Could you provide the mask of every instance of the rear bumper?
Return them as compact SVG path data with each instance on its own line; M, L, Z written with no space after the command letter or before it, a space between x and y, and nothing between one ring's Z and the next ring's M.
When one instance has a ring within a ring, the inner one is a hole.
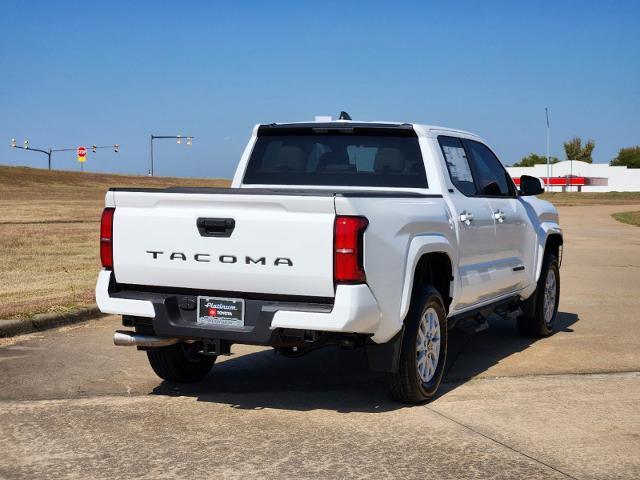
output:
M113 286L111 271L104 270L99 273L96 289L96 300L101 312L128 316L149 318L155 334L159 336L198 339L218 339L234 343L259 344L270 345L275 344L279 330L367 334L374 337L380 323L381 315L377 302L367 285L341 285L337 287L333 304L271 300L259 300L245 299L245 327L226 327L196 324L197 311L189 306L188 297L195 299L195 295L124 290L117 291Z

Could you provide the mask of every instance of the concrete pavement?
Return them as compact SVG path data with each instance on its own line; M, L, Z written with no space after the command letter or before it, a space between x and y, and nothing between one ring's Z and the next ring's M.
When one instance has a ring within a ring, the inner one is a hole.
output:
M426 406L406 407L388 401L376 375L368 373L362 352L323 349L300 359L285 359L269 349L233 346L234 356L222 359L205 382L187 387L160 382L148 366L143 352L111 346L111 336L119 321L114 317L0 341L0 478L91 478L118 477L173 478L177 476L340 478L369 476L373 478L640 478L640 340L638 287L640 283L640 228L619 224L608 215L625 207L590 206L561 208L561 221L567 233L563 266L560 329L553 337L538 341L521 338L511 323L492 316L490 330L473 338L456 331L452 336L450 363L443 394Z

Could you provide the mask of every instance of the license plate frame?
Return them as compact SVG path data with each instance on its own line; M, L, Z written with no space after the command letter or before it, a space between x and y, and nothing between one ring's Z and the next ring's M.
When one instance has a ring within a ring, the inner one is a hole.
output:
M197 296L197 303L196 324L203 326L230 327L244 327L245 311L245 300L236 298L204 296Z

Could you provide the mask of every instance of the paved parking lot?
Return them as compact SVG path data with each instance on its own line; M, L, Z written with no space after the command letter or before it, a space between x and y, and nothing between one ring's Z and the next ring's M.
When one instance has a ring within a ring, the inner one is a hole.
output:
M222 359L206 382L181 388L158 380L148 366L143 352L112 346L111 337L120 322L113 317L0 342L0 478L210 477L215 478L265 477L334 478L369 476L375 478L640 478L640 228L619 224L609 214L626 209L620 206L562 207L560 211L566 239L562 278L560 330L550 338L534 342L520 337L511 323L492 316L490 330L471 338L458 331L452 335L450 363L442 395L425 406L408 407L389 402L375 375L368 372L362 352L324 349L297 360L280 357L270 349L236 346L232 357Z

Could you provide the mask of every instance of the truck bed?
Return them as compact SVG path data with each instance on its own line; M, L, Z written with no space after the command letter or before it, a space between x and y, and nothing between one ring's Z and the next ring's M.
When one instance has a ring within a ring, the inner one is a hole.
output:
M405 197L410 198L442 198L441 194L425 194L411 191L393 190L375 190L311 189L273 188L234 188L212 187L178 187L156 188L140 188L112 187L108 191L117 192L132 192L165 193L204 194L214 194L229 195L233 194L242 195L273 195L296 196L341 197L362 197L401 198Z

